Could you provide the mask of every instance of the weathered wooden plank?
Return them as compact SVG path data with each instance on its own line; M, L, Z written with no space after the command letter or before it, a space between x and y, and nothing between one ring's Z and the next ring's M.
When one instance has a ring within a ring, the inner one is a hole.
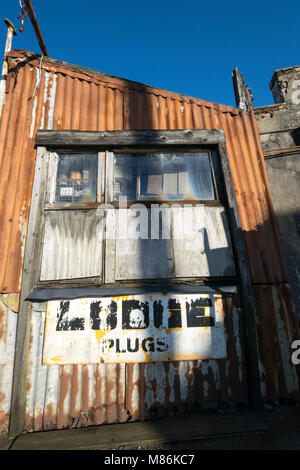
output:
M224 140L224 130L219 129L199 130L192 130L189 129L185 130L137 131L105 131L101 132L81 131L47 131L41 130L37 132L36 139L36 146L44 146L54 148L72 148L76 147L93 148L113 148L117 146L160 146L160 147L172 145L216 145Z
M220 207L208 207L203 205L198 207L189 207L173 208L172 227L175 263L175 276L183 278L188 277L202 277L235 276L235 264L232 249L229 230L228 223L224 208Z
M15 354L15 358L14 377L12 391L12 400L10 426L10 436L14 437L24 430L27 380L29 343L30 339L31 303L25 302L26 297L31 293L38 280L39 272L36 268L40 258L40 251L41 237L43 229L43 209L45 202L45 195L46 181L48 169L48 159L49 155L45 148L39 148L37 152L35 173L32 191L32 196L26 244L20 299L20 308L18 318Z
M150 210L143 206L141 216L135 209L123 209L116 211L117 227L119 230L116 241L116 280L142 279L165 278L170 278L174 276L174 258L172 242L170 238L166 239L158 238L159 234L155 233L151 234L156 238L151 239L150 224ZM165 215L163 219L164 229L167 233L170 228L170 208L164 210Z
M239 69L235 68L232 73L233 84L235 96L236 104L240 109L249 111L253 108L253 104L249 93L248 88L245 84L243 76L238 70Z
M48 174L52 176L47 180L47 188L45 202L50 204L55 202L57 174L58 161L59 157L57 153L53 152L54 153L49 153L49 167Z
M106 152L106 165L105 186L105 202L107 203L113 201L114 191L113 181L114 167L114 154L111 152Z
M224 208L220 207L207 207L203 206L196 207L167 207L161 208L157 211L143 208L146 214L143 218L137 211L132 209L117 211L117 227L124 231L118 234L116 242L116 280L168 278L176 277L181 278L231 276L235 276L235 264L231 244L228 224ZM159 211L162 215L159 223Z
M261 407L262 399L260 385L260 377L257 338L255 320L255 306L252 288L251 277L248 256L244 235L242 230L238 207L235 194L227 153L226 144L224 143L219 145L219 151L221 164L228 204L229 221L231 234L233 242L238 273L241 284L241 297L243 309L243 315L245 326L245 339L247 362L247 373L249 388L249 396L250 402L253 407L258 409Z
M98 155L98 169L97 190L97 201L100 202L104 202L105 192L105 152L99 152Z

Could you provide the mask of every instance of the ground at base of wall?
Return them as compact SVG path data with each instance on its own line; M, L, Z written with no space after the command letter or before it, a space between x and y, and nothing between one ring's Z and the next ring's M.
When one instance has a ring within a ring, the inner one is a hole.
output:
M265 405L264 409L258 412L246 411L223 411L212 413L197 413L185 417L134 423L108 425L77 429L57 431L49 431L21 434L10 446L10 450L155 450L276 450L300 450L300 405Z
M261 412L261 416L263 417L267 427L266 431L258 432L246 433L242 436L225 436L221 438L211 438L169 443L167 445L161 444L148 446L143 445L132 447L126 446L126 449L155 450L205 450L209 451L220 450L294 450L300 450L300 404L298 407L285 405L271 409L267 409Z

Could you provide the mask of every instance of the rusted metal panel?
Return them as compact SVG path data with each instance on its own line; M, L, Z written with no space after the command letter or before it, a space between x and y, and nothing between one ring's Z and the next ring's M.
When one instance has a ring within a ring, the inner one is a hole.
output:
M126 407L130 412L133 420L140 420L176 414L209 407L213 408L222 405L233 406L238 403L248 404L247 383L245 368L245 357L243 335L243 324L237 296L223 298L224 319L226 335L226 346L228 355L226 359L210 360L173 361L169 363L127 364L127 373Z
M12 381L13 379L13 372L15 345L17 318L17 313L10 308L6 306L6 304L10 305L15 309L17 306L17 294L11 294L5 297L5 304L1 295L0 300L0 433L7 433L9 424Z
M292 363L291 358L293 351L291 347L292 343L295 339L299 339L299 329L293 304L291 297L290 286L283 284L278 286L270 285L262 285L253 287L256 304L256 314L257 332L260 362L261 386L263 396L266 401L291 398L299 401L300 393L300 370L299 366Z
M4 293L20 292L21 273L24 254L32 184L34 172L35 159L34 140L36 130L41 127L45 129L51 128L53 121L53 117L55 93L55 76L44 70L30 65L18 65L9 59L9 70L6 89L6 101L2 109L0 125L0 168L2 181L0 195L0 203L1 209L0 218L1 228L0 243L0 259L1 263L0 276L0 291Z
M226 357L222 300L221 295L207 294L184 295L173 293L154 293L147 295L75 299L68 301L48 301L43 357L43 363L47 365L91 363L123 363L175 361L197 359L218 359Z
M214 407L222 405L247 404L248 399L243 332L243 324L238 295L223 297L223 305L227 358L215 360L198 360L132 364L111 364L99 363L95 364L43 365L43 341L46 313L46 304L33 304L29 358L30 363L26 399L26 431L32 431L78 427L117 422L134 421L175 414L206 407Z
M26 402L25 429L29 431L78 427L88 425L126 421L128 416L124 407L125 387L125 364L99 364L48 366L42 364L42 357L46 310L46 304L34 304L31 320L31 328L29 356L29 369Z

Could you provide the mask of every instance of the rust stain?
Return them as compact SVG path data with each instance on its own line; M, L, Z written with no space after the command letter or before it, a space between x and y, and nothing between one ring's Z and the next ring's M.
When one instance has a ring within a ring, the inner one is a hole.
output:
M51 61L43 60L40 84L33 99L40 60L25 51L12 51L8 57L9 69L7 84L7 98L0 121L0 169L2 181L0 192L0 204L2 208L0 216L0 288L2 293L19 293L35 161L34 139L37 128L52 126L50 115L51 99L55 98L53 128L74 130L173 129L203 129L220 128L225 130L227 152L243 230L249 255L253 284L287 283L288 279L283 261L256 121L254 115L234 108L100 74ZM155 400L148 408L146 402L146 376L152 364L126 364L126 402L124 407L122 392L120 367L103 369L104 364L98 364L93 377L94 393L93 403L89 403L90 385L88 368L72 366L70 375L68 367L60 366L57 412L50 403L45 410L43 424L40 417L35 425L46 429L70 426L70 417L88 413L89 423L98 424L127 420L126 409L133 420L147 418L163 404ZM181 361L189 361L184 378L187 382L187 399L183 399L181 387L183 379L180 361L165 364L164 407L171 407L171 391L174 397L172 406L179 410L195 401L204 404L206 392L214 399L230 403L248 403L246 380L240 381L239 374L241 368L245 370L244 342L241 334L241 357L238 356L232 313L234 305L238 308L237 299L226 298L223 305L227 339L228 358L214 362L221 386L217 384L212 366L205 367L204 361L191 361L189 357L181 357ZM279 395L289 396L282 361L282 346L278 337L274 299L267 287L255 286L258 341L263 369L261 379L266 385L265 397L270 400ZM293 335L298 335L298 328L294 321L289 292L282 287L277 290L281 318L286 332L289 328ZM151 382L153 397L158 397L158 382L155 376ZM138 408L134 408L133 395L137 387L139 394ZM5 427L9 418L5 414L1 421ZM168 380L173 367L173 384ZM0 339L4 329L0 319ZM81 392L81 405L76 405ZM4 316L0 303L0 318ZM138 367L137 380L133 372ZM20 63L27 58L31 63ZM49 80L46 90L46 73ZM70 397L70 407L65 406ZM11 306L17 306L10 298Z
M57 428L56 427L56 419L57 419L55 411L52 403L49 403L46 407L43 418L43 429L48 430Z
M63 365L60 370L60 384L58 401L57 422L57 428L60 429L66 426L65 421L66 421L66 417L64 407L65 402L69 389L70 376L69 375L65 370Z
M82 384L81 390L82 388L81 399L81 410L88 410L89 408L89 396L90 392L89 387L90 387L88 366L84 366L83 365L81 385Z

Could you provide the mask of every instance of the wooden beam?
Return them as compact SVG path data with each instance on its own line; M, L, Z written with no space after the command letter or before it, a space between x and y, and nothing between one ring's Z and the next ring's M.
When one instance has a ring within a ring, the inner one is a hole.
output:
M28 13L34 30L40 47L42 52L44 56L49 56L49 55L46 48L44 40L42 36L36 16L32 5L31 0L24 0L25 6Z
M134 147L141 147L146 146L159 147L195 145L199 146L212 145L216 145L224 140L224 130L220 129L211 129L209 130L182 130L132 131L109 131L101 132L79 131L50 131L38 130L36 137L36 146L44 146L48 148L76 148L76 147L88 149L95 148L102 149L100 148L112 149L119 146Z
M236 102L236 106L241 109L244 110L250 111L253 107L253 103L251 99L250 92L249 88L245 85L244 79L242 74L241 74L237 68L235 68L232 73L232 77L235 97Z
M262 401L260 383L258 348L255 320L255 303L253 294L250 267L245 239L241 225L237 203L228 158L225 142L219 145L219 152L226 191L229 223L238 272L240 280L240 287L245 333L245 347L249 396L251 406L256 409L260 409L262 405Z
M35 174L34 178L27 235L26 242L26 246L23 269L20 299L20 308L18 317L16 341L15 354L14 373L12 389L12 400L9 435L13 438L24 431L24 427L26 406L26 394L28 367L28 361L32 304L24 301L32 291L39 278L39 269L36 267L40 265L41 239L43 232L43 212L47 177L48 153L45 148L40 148L37 153Z

